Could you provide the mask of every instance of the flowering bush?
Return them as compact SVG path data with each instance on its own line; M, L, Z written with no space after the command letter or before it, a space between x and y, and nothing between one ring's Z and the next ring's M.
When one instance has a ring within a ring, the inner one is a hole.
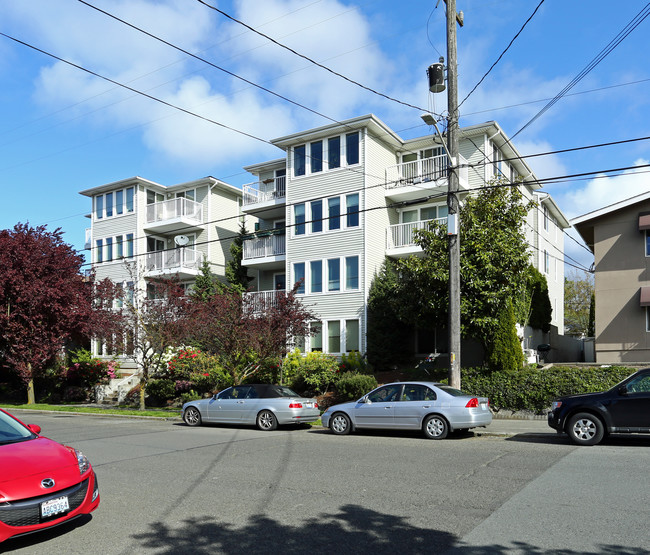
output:
M345 372L362 373L367 373L367 359L357 351L353 351L347 354L343 353L341 356L341 360L339 367L341 373Z
M99 359L92 356L90 352L84 349L80 349L72 354L71 360L72 364L66 369L64 378L67 389L74 388L85 390L90 398L94 397L94 386L108 384L110 380L116 377L119 369L119 363L112 360L108 361ZM76 397L81 396L77 392Z

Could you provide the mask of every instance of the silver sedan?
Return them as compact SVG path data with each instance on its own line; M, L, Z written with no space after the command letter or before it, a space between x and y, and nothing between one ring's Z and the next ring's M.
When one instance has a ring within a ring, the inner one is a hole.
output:
M187 402L182 406L182 419L190 426L197 426L206 423L246 424L255 425L261 430L268 431L276 429L278 425L308 423L317 421L321 415L316 399L302 397L287 387L279 385L265 384L248 384L229 387L210 398Z
M328 427L335 434L344 435L355 429L368 428L415 430L421 429L426 437L432 439L443 439L452 431L488 426L492 420L488 399L484 397L476 397L443 384L423 381L393 383L381 386L365 395L357 401L335 405L326 410L321 417L323 426Z

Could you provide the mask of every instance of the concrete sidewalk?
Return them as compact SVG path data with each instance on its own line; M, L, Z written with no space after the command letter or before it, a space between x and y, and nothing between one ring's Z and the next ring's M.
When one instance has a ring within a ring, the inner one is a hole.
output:
M493 420L491 424L485 428L476 428L472 430L476 435L485 436L513 436L519 434L529 434L551 436L557 435L555 430L549 427L546 416L539 416L527 418L517 417L501 417L497 415Z

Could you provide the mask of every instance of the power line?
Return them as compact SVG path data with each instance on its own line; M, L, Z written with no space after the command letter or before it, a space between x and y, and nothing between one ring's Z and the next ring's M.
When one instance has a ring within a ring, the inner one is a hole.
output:
M633 31L650 15L650 3L648 3L616 36L593 60L582 70L548 103L510 138L513 139L528 127L549 109L572 88L584 78L589 73L623 41Z
M523 31L526 26L531 20L535 15L545 0L541 0L533 12L524 23L520 29L515 35L510 42L497 59L485 73L474 87L460 103L458 106L459 109L463 104L472 94L476 90L502 58L510 48L514 42L519 36Z
M261 142L272 145L269 141L219 122L178 106L149 94L112 79L46 51L0 31L0 35L22 45L41 53L75 68L106 81L166 106L201 119L205 121Z
M234 22L243 26L253 32L297 56L306 60L312 64L355 85L376 95L405 106L419 110L421 112L430 112L430 110L396 99L360 83L338 72L287 46L247 24L235 18L224 11L216 7L209 4L203 0L197 0L198 2L215 11Z

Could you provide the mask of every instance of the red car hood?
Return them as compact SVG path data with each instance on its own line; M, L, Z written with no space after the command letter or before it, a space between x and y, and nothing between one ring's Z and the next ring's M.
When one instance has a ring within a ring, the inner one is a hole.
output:
M11 444L0 445L0 502L43 495L67 488L80 482L81 478L77 458L73 450L45 437L39 437L35 439ZM55 487L50 490L41 487L41 481L46 478L52 478L55 482Z

